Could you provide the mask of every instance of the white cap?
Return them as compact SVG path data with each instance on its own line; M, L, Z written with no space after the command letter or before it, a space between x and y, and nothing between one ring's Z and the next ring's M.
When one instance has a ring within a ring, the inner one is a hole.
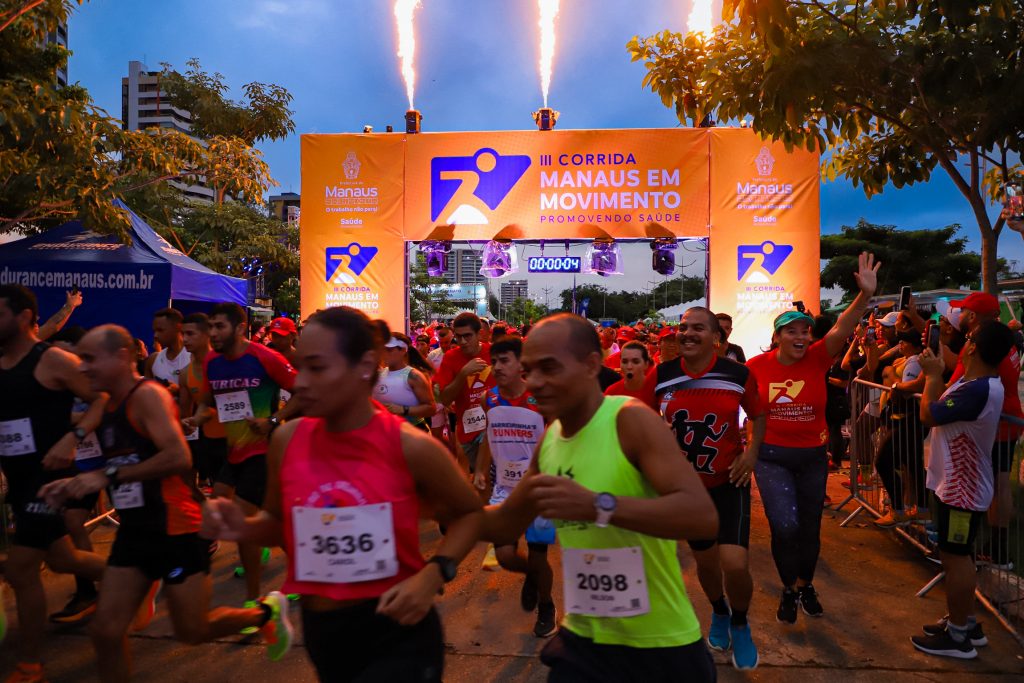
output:
M883 326L888 327L892 327L896 325L899 316L898 312L893 311L887 314L881 318L876 321Z
M391 337L384 345L385 348L400 348L407 351L408 347L407 344L403 341L395 337Z

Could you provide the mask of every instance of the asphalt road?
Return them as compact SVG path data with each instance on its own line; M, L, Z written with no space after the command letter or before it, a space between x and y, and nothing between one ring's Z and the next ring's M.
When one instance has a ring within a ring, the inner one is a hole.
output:
M1024 650L987 614L980 615L991 643L976 661L964 662L931 657L913 650L908 638L945 613L942 587L920 600L914 593L935 574L935 567L885 533L862 523L843 529L837 525L846 515L826 511L823 527L823 551L815 583L827 612L822 619L800 618L795 626L782 626L774 618L780 588L769 551L767 524L755 494L750 558L756 589L750 617L762 664L754 673L736 673L723 655L716 655L720 680L828 682L933 681L1024 681ZM521 579L504 572L485 572L479 568L486 546L478 546L439 602L445 625L448 650L445 681L460 683L545 681L546 671L536 657L543 643L532 635L533 616L520 611L518 600ZM269 663L258 640L237 637L190 648L174 642L164 605L146 631L130 636L137 681L176 683L237 680L280 683L316 681L300 640L282 662ZM49 628L45 664L50 683L68 683L95 680L92 648L83 628ZM230 576L237 558L233 546L225 543L214 560L215 604L242 604L243 582ZM686 584L703 625L707 625L711 611L698 586L691 557L682 550ZM17 636L13 597L7 589L3 602L13 629L8 642L0 646L0 675L5 675L15 664L11 645ZM46 582L51 609L58 610L74 589L71 578L47 573ZM284 576L283 556L276 550L264 580L268 590L279 586ZM112 530L103 526L93 533L98 552L108 553ZM432 526L424 523L422 537L428 555L439 536ZM840 476L831 476L830 491L834 500L841 500ZM558 552L550 553L556 565L556 604L560 603Z

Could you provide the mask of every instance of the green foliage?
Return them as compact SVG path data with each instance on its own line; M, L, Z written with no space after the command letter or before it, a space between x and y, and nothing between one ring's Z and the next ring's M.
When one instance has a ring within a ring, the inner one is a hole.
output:
M411 266L409 280L409 305L410 319L416 321L429 321L437 318L451 316L459 310L458 306L450 300L446 291L438 286L447 283L443 277L431 277L427 272L425 256L416 249Z
M260 198L272 180L259 152L236 138L213 139L205 146L180 133L161 129L148 132L123 130L119 122L94 105L87 91L78 85L59 87L56 72L66 65L69 51L56 45L45 45L45 36L66 21L75 3L58 0L35 2L3 2L0 11L0 231L38 232L76 217L98 232L127 236L127 217L111 203L118 196L131 205L131 194L173 180L189 183L200 177L213 178L218 185L240 197Z
M763 136L812 151L832 151L823 168L826 178L845 177L871 197L891 183L895 188L928 180L937 167L947 174L970 205L982 237L982 265L985 289L993 291L998 264L996 250L1004 218L990 219L988 202L1015 173L1011 164L1024 148L1024 70L1020 69L1024 0L813 0L725 0L723 15L727 21L708 37L663 32L647 38L634 38L627 46L634 61L642 60L648 71L643 82L686 123L712 112L719 121L752 118L752 128Z
M537 303L530 299L521 297L513 300L511 304L503 310L503 319L513 325L520 326L532 322L536 322L549 313L549 309L545 305Z
M897 294L901 287L907 285L918 291L946 288L977 287L980 268L980 255L967 251L967 238L957 236L961 226L954 225L932 230L900 230L891 225L874 225L862 219L854 226L843 226L838 234L823 235L821 239L821 258L829 261L821 273L822 288L840 287L845 291L844 300L851 300L858 290L852 273L856 272L858 255L864 251L872 251L883 264L879 272L878 294Z

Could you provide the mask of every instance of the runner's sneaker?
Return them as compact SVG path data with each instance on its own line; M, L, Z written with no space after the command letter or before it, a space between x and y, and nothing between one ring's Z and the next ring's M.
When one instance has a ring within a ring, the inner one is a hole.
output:
M138 610L132 625L132 629L137 632L146 628L152 620L156 612L156 604L158 596L163 584L163 581L155 581L151 585L144 600Z
M555 634L558 629L556 619L556 610L553 603L541 604L538 607L538 615L534 629L534 634L539 638L546 638Z
M271 617L259 630L266 645L268 656L271 661L278 661L283 658L290 648L293 640L293 628L290 622L288 612L288 602L286 596L278 591L273 591L262 600L262 604L268 606L271 610Z
M891 509L884 515L872 521L876 526L884 528L890 528L900 526L905 526L910 523L911 517L905 512Z
M81 596L76 592L62 610L50 615L50 621L55 623L64 624L71 624L80 622L93 614L96 609L97 597L94 595L90 597L85 597Z
M482 562L482 568L486 571L497 571L500 567L495 554L495 550L493 545L489 545L488 549Z
M816 617L821 617L824 611L813 585L809 584L798 588L798 594L800 606L802 610L807 616Z
M29 663L20 662L16 665L16 669L5 679L5 683L47 683L41 664L37 662Z
M537 607L539 597L536 583L528 573L524 580L521 592L521 606L524 611L529 612L533 612Z
M713 612L711 624L707 641L709 647L713 650L723 652L728 650L731 646L730 633L730 614L718 614Z
M977 651L968 638L961 642L954 640L947 630L943 629L940 633L934 635L914 636L910 639L915 648L928 654L964 659L972 659L977 657Z
M248 600L243 603L243 609L252 609L260 607L260 601L252 600ZM251 635L260 631L260 627L246 627L241 630L239 634L246 635Z
M749 625L730 626L729 630L733 652L732 661L735 668L739 670L752 670L757 667L759 660L757 649L753 642Z
M968 633L970 644L976 647L987 646L988 640L983 631L981 623L976 622L974 626ZM948 621L948 615L933 624L924 625L923 629L924 633L930 636L938 635L946 630Z
M795 624L797 617L799 597L798 593L787 588L783 592L777 613L777 620L781 623Z

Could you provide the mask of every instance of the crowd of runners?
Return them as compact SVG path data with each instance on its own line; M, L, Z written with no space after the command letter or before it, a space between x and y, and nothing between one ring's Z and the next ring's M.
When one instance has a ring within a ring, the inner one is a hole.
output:
M772 346L745 362L743 350L728 341L731 317L692 307L675 328L602 331L574 314L554 314L521 331L487 323L471 313L404 335L352 308L338 307L314 313L301 328L281 317L253 336L243 307L224 303L186 317L173 308L155 312L152 333L160 350L147 357L127 329L111 324L84 331L49 323L40 328L34 294L20 285L0 285L0 460L16 525L3 574L17 604L17 666L7 683L44 682L45 622L88 623L101 681L130 679L129 633L147 628L160 597L179 641L194 645L233 634L259 634L270 660L281 660L293 641L292 615L300 614L306 651L322 681L440 681L444 671L444 642L435 600L477 542L491 543L483 567L522 574L521 607L536 614L535 636L549 639L540 653L552 681L715 680L712 650L729 652L736 669L754 669L760 659L748 615L754 589L748 557L752 479L756 481L771 531L771 550L779 577L778 621L784 625L826 613L814 584L829 463L825 376L866 314L880 264L864 253L855 274L860 293L829 330L815 330L815 320L801 311L784 311L764 337ZM985 638L974 616L972 571L964 571L975 532L992 496L991 452L1004 395L997 369L1011 350L1012 333L996 320L976 320L961 354L957 380L948 389L942 380L943 359L926 350L919 357L926 380L920 418L934 428L927 488L934 492L939 542L950 580L947 617L912 639L916 648L933 654L972 658ZM247 601L241 606L211 605L210 559L223 543L236 544ZM76 592L62 611L47 616L41 564L76 578ZM699 624L683 581L679 540L695 559L700 587L713 609L711 624ZM108 558L92 552L85 521L110 507L120 523ZM261 574L263 555L280 546L288 559L285 583L270 592ZM431 558L421 554L420 536L427 519L436 521L443 538ZM562 579L556 582L549 557L558 544ZM968 496L955 476L977 477Z

